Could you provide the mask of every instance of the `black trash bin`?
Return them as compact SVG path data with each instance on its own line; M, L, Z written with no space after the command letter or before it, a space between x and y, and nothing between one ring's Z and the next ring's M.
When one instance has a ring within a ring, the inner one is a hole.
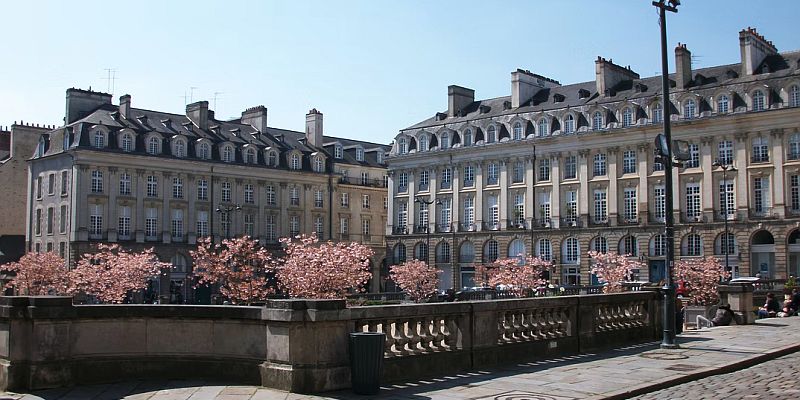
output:
M378 393L380 389L380 380L382 372L385 342L385 333L377 332L359 332L350 334L350 352L351 378L352 388L355 393L365 395L373 395Z

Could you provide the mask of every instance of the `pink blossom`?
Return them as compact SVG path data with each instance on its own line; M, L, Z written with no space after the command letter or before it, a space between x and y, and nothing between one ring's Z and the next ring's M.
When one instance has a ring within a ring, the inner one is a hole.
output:
M526 257L522 264L518 258L511 258L499 259L488 265L480 265L476 267L475 278L476 283L493 287L504 286L509 290L518 296L522 296L531 290L535 289L546 284L546 280L542 278L544 272L549 271L552 267L552 263L537 257Z
M418 303L426 300L436 293L439 281L438 276L442 271L419 260L413 259L399 265L390 266L390 277L399 287L403 289L406 293L413 301Z
M615 293L625 291L622 282L629 280L634 270L644 268L644 264L636 260L629 259L630 254L622 255L613 252L603 253L595 251L589 251L588 254L591 259L592 266L591 273L595 275L600 282L605 283L603 290L604 293Z
M190 252L195 264L194 273L198 278L198 285L209 284L219 284L220 293L235 304L249 304L255 300L263 300L270 294L274 293L274 286L269 284L268 275L274 271L271 264L272 258L268 251L259 246L258 241L246 236L237 238L223 240L221 244L213 244L209 238L199 239L197 250Z
M703 258L688 258L675 262L675 279L685 281L689 291L688 295L690 303L694 305L709 305L717 303L719 300L718 287L719 281L730 277L730 272L726 271L723 265L714 257L705 257Z
M16 294L21 295L63 295L67 293L68 283L68 270L63 259L56 252L38 253L32 252L24 255L19 261L0 266L0 270L14 272L15 276L5 287L13 287Z

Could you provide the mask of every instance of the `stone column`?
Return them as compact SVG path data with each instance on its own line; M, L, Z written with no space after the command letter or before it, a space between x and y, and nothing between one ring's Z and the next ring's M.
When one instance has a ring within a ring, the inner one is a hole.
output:
M279 203L280 211L279 223L277 227L277 237L285 237L289 236L289 228L288 223L289 219L288 214L288 209L290 202L289 191L286 182L280 182L276 187L276 197Z
M169 198L171 196L172 174L171 172L162 172L162 180L160 189L160 193L162 200L162 239L165 244L171 243L171 212Z
M255 217L256 218L254 230L254 236L260 238L261 243L266 243L266 198L265 191L266 181L262 180L258 180L255 184L254 190L255 200L258 208ZM328 204L329 207L332 207L332 204Z
M184 195L188 203L188 208L185 216L184 227L187 233L187 244L195 244L197 237L197 214L196 209L197 189L196 176L193 174L187 174L186 178L184 181Z
M509 163L513 163L513 160L500 160L500 173L499 177L500 187L500 192L498 202L499 209L500 229L505 231L507 228L508 210L509 204L508 191L509 181L507 168Z
M303 226L301 227L301 231L307 234L313 231L313 219L311 211L314 205L314 198L312 185L308 184L303 184L303 202L300 203L303 209ZM351 199L351 202L360 200L358 199ZM243 220L243 216L240 216L240 221ZM243 232L243 229L240 229L240 232ZM334 232L330 232L331 234Z
M617 171L617 164L619 153L619 147L608 148L608 178L609 176L607 191L607 197L608 217L609 225L613 226L618 225L618 211L619 207L618 200L618 183L619 175Z
M133 190L136 197L136 211L135 216L136 220L135 227L135 238L137 243L143 243L145 239L145 222L144 199L145 192L144 181L144 169L136 169L132 184L134 186Z
M535 165L533 157L529 157L526 161L525 180L526 184L525 201L525 220L530 221L536 219L535 200L535 192L534 188L535 182ZM531 229L532 225L527 227Z
M701 184L701 197L703 214L708 222L714 221L714 199L717 192L713 177L713 159L711 147L712 141L710 137L701 138L700 157L700 163L703 173ZM720 213L722 209L720 204Z
M560 196L560 153L554 153L551 159L551 180L552 184L551 205L551 227L558 229L560 226L561 207Z
M755 315L753 308L753 296L754 286L751 284L732 284L730 285L719 285L718 289L722 304L729 304L736 317L736 324L755 324Z
M109 198L108 205L107 204L108 210L107 214L109 219L107 233L108 234L107 238L108 242L116 242L118 237L118 221L117 198L119 191L119 181L116 167L109 167L108 170L107 193Z
M773 198L772 214L777 214L778 218L783 218L786 213L785 188L784 184L785 179L783 166L784 160L783 140L784 134L783 129L774 129L770 131L772 148L771 152L774 167L773 180L771 190Z
M638 146L638 173L639 177L637 198L638 206L637 212L638 222L639 225L645 225L648 219L647 217L649 210L648 204L650 195L647 178L649 170L648 167L648 156L650 149L649 145L643 144Z
M416 222L417 210L416 204L414 202L415 197L416 193L416 184L414 171L408 171L408 184L407 188L409 215L407 219L407 233L414 233L414 226ZM430 226L431 215L429 207L428 221Z
M738 212L747 215L749 204L749 194L748 190L749 184L747 169L748 161L748 153L747 149L749 144L748 135L745 133L736 135L734 142L735 160L735 165L738 171L736 175L735 184L736 195L735 202Z
M479 231L483 229L482 223L484 218L483 193L484 180L483 175L483 164L479 161L476 165L475 186L476 187L474 204L475 208L475 219L476 231ZM455 169L454 168L454 182L461 182L456 178ZM454 186L453 188L455 191L458 187Z
M590 155L589 150L579 150L579 188L577 195L578 195L578 214L584 223L588 223L589 219L589 205L590 201L588 180L589 176L588 169L588 159Z
M385 233L386 236L392 235L394 234L393 230L396 219L395 210L395 185L394 178L395 174L394 171L389 171L388 174L387 213L387 223ZM336 197L334 195L334 201L336 201ZM333 203L329 206L333 207Z

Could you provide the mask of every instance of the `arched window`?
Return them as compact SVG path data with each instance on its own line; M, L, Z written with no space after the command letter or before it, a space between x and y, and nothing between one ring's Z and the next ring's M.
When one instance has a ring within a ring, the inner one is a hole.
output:
M472 130L468 128L464 131L463 138L463 146L468 146L472 145L473 135L473 134Z
M148 143L148 153L151 154L159 154L160 152L160 144L161 140L157 137L153 136L149 138Z
M700 235L692 233L694 234L689 234L684 237L684 242L682 248L682 254L686 256L702 256L702 239Z
M406 247L403 243L399 243L395 245L394 250L394 263L398 264L403 263L406 261Z
M181 254L177 254L171 258L172 269L169 271L173 274L186 274L188 271L188 264L185 257Z
M403 137L398 139L398 153L401 154L406 154L408 150L406 138Z
M420 242L415 245L414 250L414 258L418 260L425 261L427 264L428 260L428 251L427 244L424 242Z
M519 121L514 124L513 129L513 140L521 140L523 137L523 130L521 122L520 123Z
M132 152L134 149L133 137L130 133L126 133L122 135L121 142L121 149L126 152Z
M290 162L290 168L293 170L298 170L301 168L300 157L298 154L295 153L291 155Z
M792 85L789 89L789 99L788 103L790 107L796 107L800 106L800 85Z
M552 245L550 239L539 239L537 243L537 247L536 252L537 256L543 260L552 261Z
M105 146L105 135L103 131L98 129L94 131L93 136L93 141L92 143L93 147L98 148L104 148Z
M269 152L268 161L268 165L270 166L277 167L278 165L278 153L275 151L271 151Z
M651 105L651 120L654 124L663 122L663 109L660 103L656 102Z
M441 241L436 247L436 263L451 263L451 247L448 241Z
M441 134L440 143L440 147L441 149L445 149L449 148L450 141L449 132L445 132Z
M543 118L539 120L538 129L538 136L547 136L549 133L549 124L546 118Z
M564 130L564 134L569 134L574 133L575 129L575 119L573 115L572 114L568 114L565 119Z
M429 150L428 140L428 136L426 133L422 133L419 137L419 151L425 151Z
M723 113L728 113L729 109L729 98L728 96L723 94L718 97L717 102L717 112L720 113L725 114Z
M198 157L201 159L209 159L210 157L210 146L208 143L202 142L198 145Z
M229 145L225 145L223 148L222 160L225 162L233 162L233 147Z
M623 127L628 127L632 125L633 121L633 112L631 108L630 107L626 107L623 111L622 116L622 123Z
M590 244L590 250L595 251L601 253L608 253L608 243L605 237L598 236L593 239Z
M490 125L487 130L487 143L494 143L497 139L497 133L495 125Z
M727 246L727 255L734 255L738 253L736 240L734 234L729 232L727 234L723 232L717 236L715 243L715 255L724 255Z
M463 264L468 263L474 263L475 253L474 245L470 241L466 241L461 243L459 254L459 263Z
M509 245L508 252L508 258L516 258L520 264L524 263L527 254L525 245L522 239L513 239Z
M314 167L313 167L315 172L324 172L324 162L321 157L315 157L314 160Z
M634 256L638 256L638 242L635 236L627 235L620 240L619 247L619 254L623 255Z
M245 162L248 164L255 164L256 162L256 153L255 149L251 148L246 149L245 158Z
M499 257L498 242L493 239L486 242L484 246L483 253L483 258L484 262L492 262L496 261Z
M667 243L666 236L662 234L654 235L651 240L649 252L651 257L663 257L666 255Z
M764 92L760 90L753 91L752 100L752 111L763 111L765 108L765 97Z
M603 120L603 116L601 112L600 111L596 111L593 115L592 122L592 129L595 130L600 130L604 127Z
M176 139L174 146L174 156L182 158L186 156L186 144L183 139Z
M684 104L684 109L683 111L685 120L686 119L690 119L695 118L696 110L696 104L695 100L691 99L688 99Z
M573 237L569 237L564 241L563 248L563 264L579 264L579 243L577 238Z

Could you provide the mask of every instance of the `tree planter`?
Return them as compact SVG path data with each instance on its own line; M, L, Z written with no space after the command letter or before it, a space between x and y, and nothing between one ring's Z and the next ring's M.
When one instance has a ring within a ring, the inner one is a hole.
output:
M696 327L697 316L702 316L708 319L714 318L711 314L714 310L715 306L685 306L685 326L697 328Z

